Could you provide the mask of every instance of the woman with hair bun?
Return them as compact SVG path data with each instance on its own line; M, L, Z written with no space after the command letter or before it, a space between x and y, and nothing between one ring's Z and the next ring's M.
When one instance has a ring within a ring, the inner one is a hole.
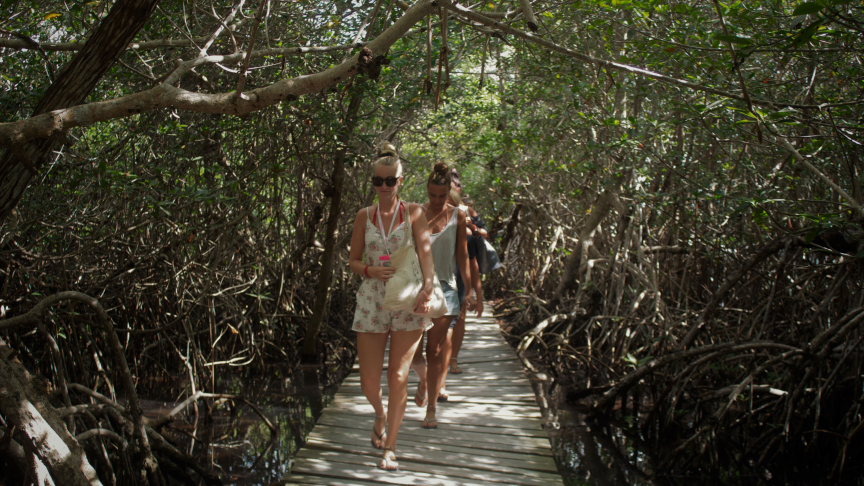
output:
M479 267L477 259L478 253L479 228L475 225L474 216L478 215L470 206L467 195L462 195L462 188L456 168L451 168L451 174L452 187L449 198L450 204L454 205L466 214L466 241L468 252L471 284L475 295L475 305L472 310L476 311L479 318L483 313L483 293ZM448 357L448 365L444 369L438 399L439 403L449 401L449 394L446 390L446 381L449 373L460 374L464 371L458 367L458 355L464 342L466 313L468 309L462 307L460 314L451 321L446 344L446 353ZM456 278L458 294L461 302L464 297L466 287L463 283L460 272L457 266Z
M443 384L444 373L449 359L450 347L447 338L451 321L460 314L462 304L458 296L456 280L457 268L459 269L467 289L463 304L469 309L475 309L475 304L470 285L470 274L466 241L465 213L447 202L451 188L450 170L444 162L437 162L427 180L427 192L429 201L425 208L425 214L430 233L431 250L436 276L439 280L447 303L447 315L432 319L433 327L429 329L426 338L426 359L423 358L422 349L418 348L414 356L412 367L421 379L415 399L418 406L426 405L426 415L421 426L428 429L437 428L436 409L439 392Z
M429 298L432 293L434 273L430 245L430 234L422 205L402 202L397 196L402 182L402 165L394 147L388 143L382 146L374 163L374 174L371 180L378 198L378 204L362 209L357 213L353 227L349 260L350 270L364 278L357 293L357 303L352 330L357 332L357 347L362 391L376 413L371 442L373 446L384 451L379 468L393 471L398 468L395 452L398 432L404 416L407 400L407 380L411 361L426 329L432 326L430 319L422 315L429 311ZM406 237L405 230L405 218L409 218L426 288L418 295L414 308L419 315L401 311L383 310L386 283L396 271L388 266L390 254L398 249ZM390 340L387 378L389 390L388 409L386 414L382 402L381 376L388 336Z

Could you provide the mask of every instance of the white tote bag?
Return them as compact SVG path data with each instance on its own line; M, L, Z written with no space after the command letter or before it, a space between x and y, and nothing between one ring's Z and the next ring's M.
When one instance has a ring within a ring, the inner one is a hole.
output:
M436 276L433 275L433 292L429 302L429 312L425 314L418 314L413 311L417 298L424 286L424 279L414 244L410 216L406 206L405 222L403 244L394 252L390 255L391 267L395 269L394 275L387 281L383 309L405 311L434 318L444 316L447 311L442 288Z

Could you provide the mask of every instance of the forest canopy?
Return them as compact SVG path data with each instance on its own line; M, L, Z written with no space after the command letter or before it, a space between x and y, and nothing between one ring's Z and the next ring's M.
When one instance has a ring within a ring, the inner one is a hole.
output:
M94 425L68 411L92 391L114 398L114 384L131 395L158 362L160 373L189 375L188 397L211 386L222 372L261 372L271 362L297 366L306 357L353 360L349 329L358 279L346 267L353 214L374 202L370 163L380 142L392 141L406 164L404 198L424 202L426 174L437 159L454 165L484 220L505 268L485 278L485 290L511 324L520 350L549 365L561 387L586 400L598 415L637 415L629 433L663 452L644 472L651 477L716 473L733 465L763 478L795 473L779 467L779 457L797 458L802 476L836 483L862 470L845 459L861 451L862 229L864 130L864 6L850 1L589 0L464 3L453 1L184 0L66 1L4 0L0 14L0 267L1 279L0 364L21 382L27 369L51 378L49 406L62 410L70 431ZM133 447L135 459L157 484L160 463L206 475L147 436L146 424L131 404L123 419L136 430L119 432ZM87 450L103 481L114 473ZM115 447L104 456L111 462L127 452ZM652 409L639 414L648 395Z

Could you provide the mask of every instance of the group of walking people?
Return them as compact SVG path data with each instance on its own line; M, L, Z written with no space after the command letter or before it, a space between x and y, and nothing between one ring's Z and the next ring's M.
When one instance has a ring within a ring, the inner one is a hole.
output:
M371 445L384 451L379 467L386 470L397 470L396 441L407 405L409 368L413 368L421 380L414 396L415 405L427 408L421 427L428 430L437 428L437 403L448 401L445 385L447 373L461 373L456 357L465 333L465 315L468 310L483 315L483 297L474 244L469 244L469 236L483 233L482 222L472 210L461 203L461 185L457 173L443 162L436 163L426 181L428 200L424 205L400 201L398 193L403 180L403 167L393 145L384 144L374 163L372 181L379 203L362 209L357 213L353 227L349 261L350 270L364 278L357 293L357 305L352 329L357 332L357 346L362 392L374 409L376 417L371 433ZM412 312L383 309L386 284L396 270L383 263L403 244L403 240L413 237L423 278L423 288L418 295ZM441 317L427 317L435 278L440 282L446 304L446 313ZM383 405L381 379L388 336L390 341L387 371L389 393L387 409ZM425 333L425 358L422 350ZM406 228L410 228L412 235L406 235Z

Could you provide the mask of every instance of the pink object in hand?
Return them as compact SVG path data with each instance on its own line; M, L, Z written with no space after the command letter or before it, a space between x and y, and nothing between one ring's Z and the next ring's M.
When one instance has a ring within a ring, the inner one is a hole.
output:
M386 267L390 267L391 266L390 257L389 255L382 255L380 256L379 257L379 262L380 266ZM382 282L383 285L386 286L386 282Z

